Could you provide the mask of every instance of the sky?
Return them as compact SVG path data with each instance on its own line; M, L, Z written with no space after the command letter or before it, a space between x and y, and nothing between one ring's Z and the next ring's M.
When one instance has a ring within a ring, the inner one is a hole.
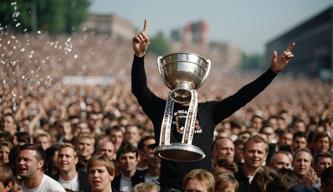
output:
M138 29L142 28L144 19L147 18L148 24L148 32L151 36L161 31L166 35L170 37L170 31L181 27L191 21L205 20L208 24L209 28L208 37L209 41L225 42L233 44L239 47L248 54L264 54L265 44L269 41L288 31L333 5L333 0L162 0L142 0L138 1L134 0L93 0L90 9L92 13L112 13L125 18L132 22Z

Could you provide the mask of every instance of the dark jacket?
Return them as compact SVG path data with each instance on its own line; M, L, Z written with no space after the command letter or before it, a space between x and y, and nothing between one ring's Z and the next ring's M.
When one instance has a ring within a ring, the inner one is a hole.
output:
M135 174L131 178L132 187L133 187L137 184L142 183L140 182L144 182L144 176L146 172L147 171L144 171L136 170ZM120 184L121 178L121 174L117 175L119 176L116 176L112 182L112 188L118 191L120 191Z

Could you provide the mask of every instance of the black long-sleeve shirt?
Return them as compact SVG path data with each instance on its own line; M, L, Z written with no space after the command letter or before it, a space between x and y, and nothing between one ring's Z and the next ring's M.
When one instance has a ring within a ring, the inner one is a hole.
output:
M200 168L201 169L211 170L211 145L213 141L214 130L216 125L239 109L250 101L269 85L276 75L270 68L253 82L246 85L233 95L226 98L220 101L210 101L198 104L197 120L200 126L196 126L192 144L202 149L206 156L206 157L199 161L193 162L179 162L161 159L161 174L160 178L161 184L161 188L171 188L182 189L182 184L184 176L191 170ZM158 97L148 89L146 75L144 67L144 57L138 57L134 56L131 75L132 79L132 91L144 111L153 123L154 127L155 140L159 143L160 129L164 112L166 100ZM174 107L171 131L171 143L177 142L180 143L182 138L181 128L184 124L188 107L175 103Z

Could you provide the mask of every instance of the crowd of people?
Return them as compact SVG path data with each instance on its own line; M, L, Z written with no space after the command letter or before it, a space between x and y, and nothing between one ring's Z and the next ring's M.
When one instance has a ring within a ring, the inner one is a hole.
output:
M130 71L133 55L129 43L124 41L92 36L81 36L54 41L45 36L33 37L28 35L16 36L12 34L1 34L1 57L3 62L1 78L0 97L0 191L132 191L136 192L159 191L161 159L153 152L157 144L154 135L154 127L130 91ZM285 77L281 75L270 86L250 103L216 126L214 133L214 141L211 147L212 153L211 170L194 169L187 173L182 181L184 191L297 191L303 190L330 191L333 185L332 151L333 113L332 85L309 79ZM203 87L198 91L200 100L208 100L230 96L246 83L253 79L253 75L217 74L221 66L216 65ZM59 83L62 76L72 74L80 75L113 74L114 80L113 84L92 86L82 85L64 85ZM148 83L156 95L165 96L169 91L161 82L154 66L155 56L147 54L146 59L146 69L149 74ZM48 77L53 80L47 84L37 83ZM30 73L32 67L34 72Z

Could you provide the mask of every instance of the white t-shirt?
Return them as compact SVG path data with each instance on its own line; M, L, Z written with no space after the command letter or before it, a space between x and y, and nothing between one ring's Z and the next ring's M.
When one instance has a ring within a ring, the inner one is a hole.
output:
M22 185L23 192L66 192L64 188L56 181L50 177L44 174L43 173L43 177L41 182L37 187L33 188L29 188L25 187L24 182Z
M129 178L121 174L120 185L120 191L123 192L130 192L132 188L131 178Z
M69 180L64 180L60 175L58 181L65 189L69 189L73 191L79 191L79 184L78 175L76 175L73 179Z

